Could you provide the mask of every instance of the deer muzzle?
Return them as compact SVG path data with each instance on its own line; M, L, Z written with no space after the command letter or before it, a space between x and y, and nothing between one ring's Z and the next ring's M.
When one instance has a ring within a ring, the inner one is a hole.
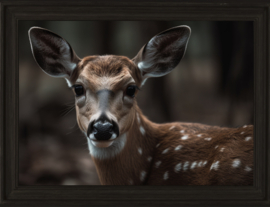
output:
M93 121L89 124L87 132L87 136L91 141L93 145L104 148L105 147L109 147L113 142L119 135L119 129L118 125L115 121L111 120L108 119L105 115L101 115L99 119Z

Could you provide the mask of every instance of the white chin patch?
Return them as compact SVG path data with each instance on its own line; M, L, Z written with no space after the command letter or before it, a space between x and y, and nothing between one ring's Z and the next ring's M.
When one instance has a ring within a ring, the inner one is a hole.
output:
M113 134L110 140L104 141L97 141L96 138L92 139L91 133L90 135L87 139L88 143L88 147L91 155L96 158L101 159L108 159L114 157L122 151L126 143L127 136L126 133L118 137L117 136L116 134Z

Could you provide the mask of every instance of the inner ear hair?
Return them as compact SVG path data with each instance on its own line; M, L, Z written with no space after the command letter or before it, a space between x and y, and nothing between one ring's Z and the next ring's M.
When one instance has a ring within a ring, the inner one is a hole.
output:
M164 31L156 35L145 45L141 49L138 53L133 59L134 62L137 66L141 73L142 78L143 82L149 77L160 77L165 75L169 73L179 64L185 53L188 41L191 33L191 29L187 26L177 26Z
M80 59L76 54L68 42L60 36L46 29L38 27L33 27L28 31L32 53L36 61L43 71L47 74L53 77L63 77L69 79L73 72L77 67L77 65Z

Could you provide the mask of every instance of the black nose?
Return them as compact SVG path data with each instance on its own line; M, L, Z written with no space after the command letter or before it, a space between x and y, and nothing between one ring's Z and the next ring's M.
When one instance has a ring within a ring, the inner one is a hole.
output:
M117 137L119 134L119 129L117 124L116 123L116 122L109 120L106 116L102 115L99 119L90 123L88 129L87 134L88 138L90 134L93 134L96 139L99 140L108 140L113 137L111 136L115 133Z
M104 122L98 121L100 122L96 122L93 126L93 130L95 138L99 140L106 140L110 139L113 133L113 124L112 124L108 122Z

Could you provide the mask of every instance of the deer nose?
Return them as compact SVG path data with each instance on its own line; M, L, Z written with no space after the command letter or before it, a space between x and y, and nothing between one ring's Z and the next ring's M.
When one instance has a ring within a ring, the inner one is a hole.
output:
M110 139L113 133L113 124L112 124L108 122L103 122L100 121L96 122L93 126L93 131L94 135L97 140L106 140Z
M87 136L91 139L95 139L99 141L102 140L106 140L113 139L119 136L119 130L118 126L116 122L111 120L111 121L106 117L105 116L101 116L100 118L95 121L94 120L91 124L90 122L87 132Z

